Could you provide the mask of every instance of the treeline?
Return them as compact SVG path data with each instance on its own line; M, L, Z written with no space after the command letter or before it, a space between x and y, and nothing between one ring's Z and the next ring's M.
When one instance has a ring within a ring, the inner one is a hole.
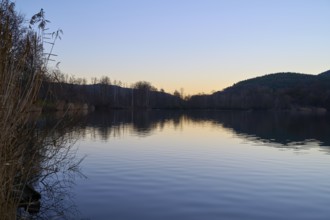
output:
M236 84L223 90L210 95L204 95L192 96L187 103L190 108L198 108L227 109L250 110L286 110L303 111L307 112L314 111L323 112L330 109L330 71L328 71L317 75L311 75L295 73L281 73L271 74L243 81Z
M44 81L42 85L39 97L43 101L43 105L46 110L55 110L71 103L75 104L80 103L80 104L84 103L97 109L106 109L104 108L120 109L135 108L133 109L146 108L171 108L176 109L184 107L184 102L180 94L176 93L172 94L166 93L163 89L159 90L146 81L140 81L129 87L119 81L115 81L111 83L110 78L105 76L100 78L92 78L92 84L86 84L87 80L82 78L69 77L58 72L55 77Z
M52 79L46 80L43 84L40 98L54 104L59 102L72 103L86 103L97 108L113 108L117 109L138 108L203 109L224 109L247 110L279 110L314 111L323 112L330 109L330 71L317 75L313 75L294 73L279 73L271 74L239 82L221 91L216 92L210 95L195 95L183 98L183 94L177 91L172 94L167 93L152 86L149 82L143 81L138 82L129 87L119 81L114 81L112 84L108 77L96 78L92 78L92 84L87 84L85 79L70 77L64 75L60 73L53 74L57 76L56 80Z

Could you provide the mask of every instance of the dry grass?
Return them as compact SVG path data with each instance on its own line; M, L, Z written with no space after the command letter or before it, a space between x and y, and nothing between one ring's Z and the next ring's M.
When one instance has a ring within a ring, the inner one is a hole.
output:
M45 36L44 32L47 21L42 10L31 19L30 25L37 24L39 30L35 31L24 24L24 19L15 12L15 5L8 0L1 0L0 5L0 219L8 220L17 219L30 219L26 213L18 214L18 209L26 195L24 188L37 183L42 186L39 190L45 190L53 194L58 189L63 195L66 185L62 184L58 178L58 174L67 172L69 176L74 172L79 172L79 165L81 160L75 161L75 153L72 148L74 141L66 135L67 122L65 125L57 123L48 128L38 129L36 125L38 117L32 117L31 111L37 101L39 91L43 80L52 78L47 72L47 65L52 55L52 50L56 39L60 37L61 30L54 33L49 54L44 53L43 44ZM42 213L37 216L47 216L40 219L48 219L47 214L42 215ZM53 211L61 205L57 202ZM67 183L70 178L66 178Z
M29 183L31 178L41 172L39 165L42 159L40 152L41 146L44 144L45 136L37 135L34 124L29 121L29 111L33 106L36 100L41 85L42 79L46 73L46 67L41 55L42 49L42 45L41 38L31 29L26 28L22 26L23 19L14 11L14 4L6 0L2 0L0 4L0 213L1 219L7 219L9 220L17 218L17 209L22 197L22 188Z

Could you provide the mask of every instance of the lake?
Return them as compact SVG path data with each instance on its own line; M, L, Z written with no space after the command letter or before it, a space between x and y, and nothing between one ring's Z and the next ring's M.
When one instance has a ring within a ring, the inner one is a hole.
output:
M95 112L88 115L71 132L78 139L75 145L78 149L77 157L86 157L80 165L82 172L87 178L75 178L71 199L77 211L76 218L82 219L149 220L178 220L261 219L298 219L330 219L330 118L326 115L302 115L283 113L216 111L154 111L125 111Z

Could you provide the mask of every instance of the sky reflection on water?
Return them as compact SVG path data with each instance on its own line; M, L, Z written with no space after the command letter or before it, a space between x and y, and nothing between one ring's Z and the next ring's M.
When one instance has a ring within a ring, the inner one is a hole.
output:
M139 112L115 111L104 114L94 113L87 117L78 130L81 138L78 142L79 154L87 156L82 165L82 170L88 178L78 182L74 191L76 195L75 202L83 217L93 219L248 219L328 219L330 212L327 205L330 201L330 177L328 173L330 165L329 154L329 131L328 116L309 116L267 113L204 111L183 112L171 111L155 111Z

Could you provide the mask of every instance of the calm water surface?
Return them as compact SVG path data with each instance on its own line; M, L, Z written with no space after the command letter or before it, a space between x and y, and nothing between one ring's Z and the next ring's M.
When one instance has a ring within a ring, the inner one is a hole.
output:
M94 113L88 116L78 128L79 138L78 143L80 156L87 155L81 166L86 179L77 179L73 194L76 195L73 199L81 215L80 219L149 220L176 220L263 219L330 219L330 146L330 121L328 116L309 116L301 115L240 112L199 111L191 112L157 111L141 112L116 111L104 113Z

